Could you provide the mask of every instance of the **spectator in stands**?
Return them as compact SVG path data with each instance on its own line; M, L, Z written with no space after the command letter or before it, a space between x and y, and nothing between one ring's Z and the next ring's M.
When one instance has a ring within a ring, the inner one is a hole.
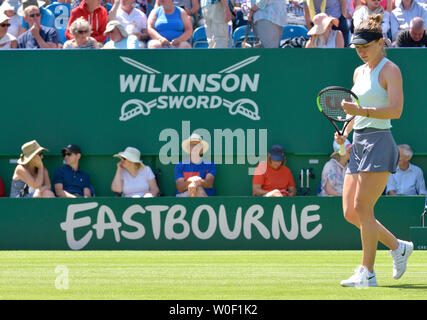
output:
M138 38L139 42L139 47L144 48L146 47L146 42L149 38L147 30L147 16L140 10L135 7L135 0L118 0L120 1L115 1L113 6L109 13L108 17L109 21L114 20L118 20L122 24L126 31L130 35L134 35Z
M10 25L7 32L16 38L21 34L26 31L26 30L22 28L22 17L16 14L15 7L7 0L5 0L0 7L0 12L2 12L7 16L9 17L9 21Z
M307 29L310 29L314 24L313 20L316 14L325 13L329 16L338 19L339 22L337 26L335 24L333 27L334 30L340 30L342 33L344 41L344 46L347 47L349 42L349 29L346 18L347 14L347 0L301 0L300 5L304 6L304 14L306 22Z
M413 155L413 152L410 146L406 144L398 145L400 155L397 169L395 173L390 175L387 183L386 192L389 195L426 195L427 193L426 189L425 182L422 170L417 166L410 163L410 161Z
M333 30L332 25L338 26L338 19L331 17L324 13L321 13L316 15L313 19L314 25L307 33L310 37L306 44L306 48L344 48L344 41L342 32L339 30Z
M358 27L362 21L373 15L379 14L383 16L382 25L382 31L385 38L387 38L387 34L390 29L390 12L385 11L378 0L366 0L366 5L361 6L356 9L353 15L353 22L354 28Z
M73 39L67 40L64 44L63 49L98 49L99 47L98 43L95 39L90 36L91 32L91 26L88 21L81 17L73 22L70 26L70 32L73 36Z
M22 29L20 32L20 34L29 29L31 24L26 20L25 19L25 9L30 6L35 6L39 8L41 16L40 24L43 26L51 28L55 28L55 17L53 13L48 9L44 7L45 3L44 1L36 0L22 0L22 5L19 7L17 12L19 16L24 17L24 21L22 21Z
M159 190L155 176L149 166L143 164L143 163L140 159L140 151L137 149L132 147L128 147L123 151L113 156L121 159L117 164L117 169L111 186L111 190L116 193L121 193L123 197L154 197L159 194Z
M390 20L392 39L393 43L397 38L399 32L404 31L409 29L410 23L413 18L418 17L422 18L424 22L427 21L427 4L419 3L414 0L402 0L399 6L394 9L391 14Z
M70 32L70 26L77 18L82 17L88 21L91 25L91 36L99 42L103 44L108 37L104 34L107 24L108 20L107 10L100 4L100 0L83 0L76 8L72 9L68 23L67 29L65 34L68 39L72 39L74 37Z
M34 140L24 144L21 148L22 152L17 162L17 165L14 171L11 186L10 197L15 198L32 197L39 198L53 198L55 196L51 190L51 185L48 172L43 163L43 151L49 151L45 148L40 146L36 140Z
M186 41L191 38L193 30L190 19L188 17L187 13L182 9L173 4L172 0L158 0L159 5L152 10L148 19L148 32L152 40L148 41L148 48L191 48L190 43Z
M17 41L15 37L9 33L8 32L8 28L10 27L9 18L7 15L0 11L0 50L11 49L16 48L17 46Z
M229 27L228 23L232 20L232 14L227 0L201 0L202 15L204 20L207 39L210 48L225 48L229 47Z
M208 151L209 147L207 142L203 140L198 134L192 134L190 137L182 142L182 150L191 156L175 165L175 169L176 197L200 197L215 196L216 192L214 184L216 173L216 166L217 165L201 157Z
M41 48L57 48L59 41L59 37L56 29L48 27L41 25L41 16L40 9L36 6L29 5L31 6L26 7L24 11L24 18L27 23L31 26L30 29L25 32L18 37L18 48L34 49Z
M107 27L104 34L109 36L111 40L104 45L103 49L136 49L140 48L138 38L133 34L128 35L128 34L124 28L118 20L113 20L107 23Z
M55 170L53 180L55 192L58 197L74 198L81 197L92 197L90 178L88 174L79 169L79 161L82 155L80 146L70 144L62 150L62 154L65 160L66 165L60 167Z
M411 20L409 30L403 31L400 32L395 43L395 47L427 47L427 32L424 28L424 23L423 19L419 17L416 17Z
M248 17L248 21L254 23L254 32L261 42L263 48L278 48L279 46L283 31L283 26L287 25L287 13L285 1L274 1L258 0L251 7Z
M398 1L396 0L381 0L379 4L383 7L383 9L390 13L394 7L394 3ZM360 6L365 5L366 5L366 0L352 0L352 5L354 9L358 9Z
M325 163L322 171L321 184L321 189L318 196L342 196L343 186L345 173L349 159L350 155L351 148L351 144L347 139L345 142L346 153L341 156L339 153L340 146L334 141L333 146L334 151L331 155L329 161Z
M200 3L199 0L173 0L173 4L183 9L184 9L191 21L191 25L195 27L195 24L199 19L198 15L200 7Z
M296 196L296 185L290 169L285 165L286 163L285 151L283 147L279 145L273 145L270 150L267 156L267 161L260 162L256 168L254 173L252 185L252 191L254 196L275 197L292 196Z
M248 15L250 11L250 9L247 4L247 0L235 0L234 2L234 6L232 14L233 30L248 23Z

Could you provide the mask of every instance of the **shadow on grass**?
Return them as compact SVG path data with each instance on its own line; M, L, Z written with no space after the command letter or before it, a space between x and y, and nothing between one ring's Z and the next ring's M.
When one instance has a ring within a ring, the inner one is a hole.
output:
M427 285L425 284L395 284L397 285L392 285L386 286L388 285L382 286L379 287L388 288L407 289L420 289L425 290L427 289Z

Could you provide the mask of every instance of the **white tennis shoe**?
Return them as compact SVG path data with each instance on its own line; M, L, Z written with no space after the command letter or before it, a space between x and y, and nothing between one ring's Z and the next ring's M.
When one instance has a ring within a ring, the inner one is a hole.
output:
M346 287L375 287L379 286L377 284L375 272L371 273L369 272L367 268L363 266L359 266L358 268L354 270L354 275L349 278L349 279L341 281L341 286Z
M390 250L390 255L392 256L393 260L393 277L394 279L398 279L403 275L406 270L407 265L407 261L413 250L414 246L412 242L408 242L400 240L398 240L399 244L399 248L393 251Z

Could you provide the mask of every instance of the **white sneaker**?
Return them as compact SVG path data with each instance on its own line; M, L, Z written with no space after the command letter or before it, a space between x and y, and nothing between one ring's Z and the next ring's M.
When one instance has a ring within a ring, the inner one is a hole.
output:
M377 284L375 272L371 273L369 272L367 268L363 266L359 266L358 268L354 270L354 275L349 278L349 279L341 281L341 286L346 287L375 287L379 286Z
M390 250L390 253L393 259L393 277L394 279L398 279L403 275L406 270L407 265L407 261L413 250L414 246L412 242L408 242L400 240L398 240L399 244L399 248L393 251Z

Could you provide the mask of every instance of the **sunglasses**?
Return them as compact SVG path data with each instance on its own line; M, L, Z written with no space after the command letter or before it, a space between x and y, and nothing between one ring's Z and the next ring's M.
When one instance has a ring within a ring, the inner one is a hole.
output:
M34 13L36 14L31 14L28 16L32 18L36 17L40 17L42 15L40 13Z
M89 30L85 29L87 30L78 30L77 32L80 34L84 34L89 33Z
M12 25L9 23L3 23L1 24L0 25L2 27L8 27Z
M70 156L73 154L70 152L64 152L63 155L63 157Z

